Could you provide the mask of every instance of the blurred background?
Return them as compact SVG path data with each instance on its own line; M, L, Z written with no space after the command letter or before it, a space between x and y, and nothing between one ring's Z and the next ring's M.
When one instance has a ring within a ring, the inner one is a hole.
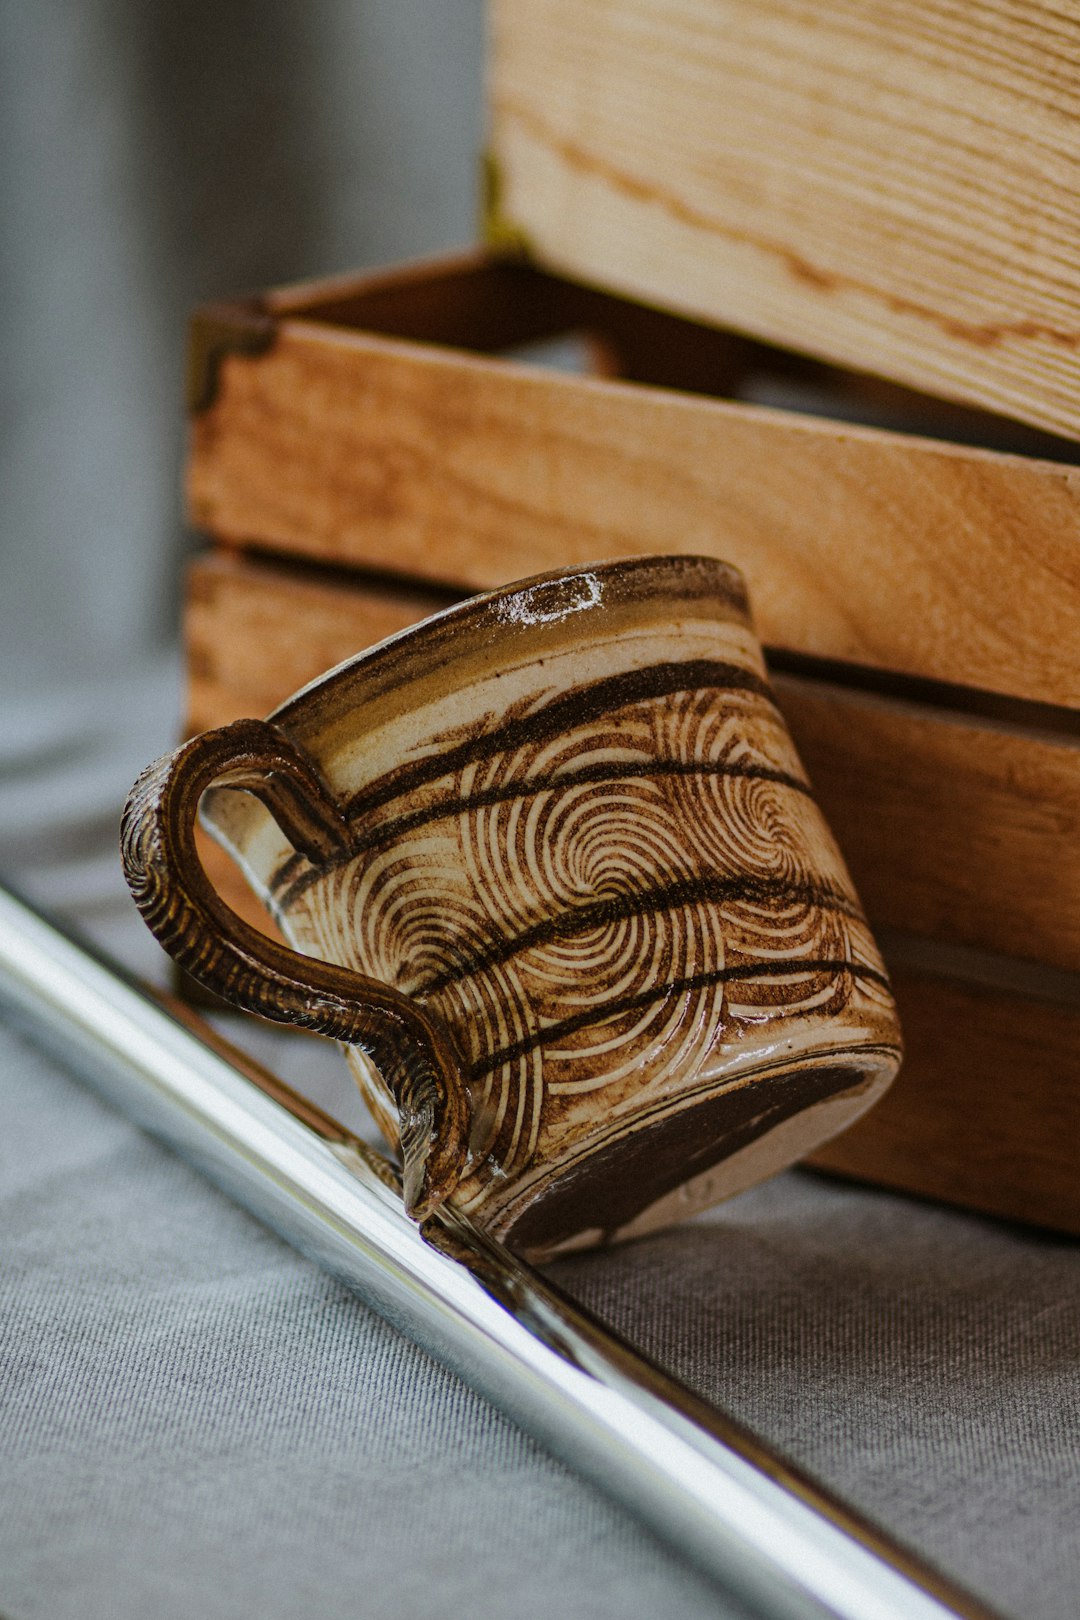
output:
M0 0L0 480L3 588L0 592L0 689L11 699L37 700L48 687L118 674L174 636L185 534L180 486L184 433L182 386L186 319L197 301L415 256L470 241L476 233L478 155L482 144L482 0L178 0L172 4L119 0Z

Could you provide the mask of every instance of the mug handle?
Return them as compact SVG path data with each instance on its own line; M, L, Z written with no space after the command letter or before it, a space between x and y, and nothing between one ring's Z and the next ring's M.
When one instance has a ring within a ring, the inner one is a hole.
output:
M122 813L121 846L124 873L140 913L161 944L186 972L225 999L264 1018L307 1028L361 1048L376 1064L398 1108L406 1209L422 1221L454 1190L466 1167L469 1112L461 1059L450 1033L436 1017L395 988L354 971L294 951L249 926L226 905L207 879L195 843L195 821L202 793L212 785L244 789L261 800L293 847L317 865L348 852L348 825L315 761L270 721L242 720L196 737L148 767L135 784Z

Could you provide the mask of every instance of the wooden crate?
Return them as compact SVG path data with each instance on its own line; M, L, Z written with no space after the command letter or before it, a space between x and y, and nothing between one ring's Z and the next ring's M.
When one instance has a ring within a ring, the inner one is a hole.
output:
M215 539L350 568L379 570L454 587L480 589L564 563L673 550L722 554L746 573L762 637L776 649L1055 704L1080 705L1080 467L1057 460L1061 445L1021 434L1024 456L957 444L961 432L1001 440L1003 424L949 412L932 400L890 397L893 410L953 436L939 441L738 402L730 396L769 381L812 386L837 415L866 404L867 384L755 344L586 290L526 267L476 255L350 282L288 290L253 303L205 310L194 323L190 393L194 409L187 488L192 521ZM501 356L568 332L588 334L606 369L632 381L563 376Z
M957 443L960 433L999 441L1012 430L894 390L869 389L872 405L954 436L949 442L765 408L730 397L767 379L832 400L837 412L868 408L868 384L749 341L583 289L534 269L477 255L209 311L195 326L191 510L216 547L192 568L188 606L191 729L264 712L316 673L470 590L568 562L657 550L703 551L732 559L746 571L782 704L895 972L910 1054L891 1096L816 1161L838 1170L1006 1215L1080 1232L1080 1088L1074 1076L1080 1021L1080 472L1053 456L1061 445L1019 434L1024 453ZM537 344L570 332L598 375L570 375L523 361ZM214 853L214 873L232 898L240 885Z
M829 0L625 0L597 6L567 0L491 0L490 94L492 236L571 276L931 391L1074 435L1080 430L1080 229L1080 12L1038 0Z

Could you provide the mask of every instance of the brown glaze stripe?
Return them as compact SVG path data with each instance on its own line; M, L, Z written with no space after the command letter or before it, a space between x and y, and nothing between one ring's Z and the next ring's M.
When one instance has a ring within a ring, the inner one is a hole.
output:
M711 688L748 692L762 697L775 706L775 698L767 681L744 667L716 660L667 662L625 672L565 692L540 709L504 723L495 730L470 739L440 755L397 768L347 801L342 809L349 820L358 819L404 793L473 764L526 745L546 742L630 705L677 693Z
M774 768L709 762L702 763L668 760L600 763L574 771L500 784L465 797L449 798L387 821L356 840L351 840L347 852L315 871L302 871L277 898L278 907L286 909L309 887L329 870L433 822L498 804L575 786L641 778L706 776L768 782L813 798L813 790L807 781ZM298 868L307 865L304 856L290 856L271 882L274 890Z
M660 663L606 678L564 693L537 711L522 716L438 754L393 769L345 802L341 810L350 823L406 794L481 761L528 744L542 743L633 704L680 692L710 689L747 692L763 698L776 708L776 700L768 682L747 668L723 661L702 659ZM279 893L305 862L298 855L285 862L270 882L282 907L291 902L292 893Z
M855 978L870 981L891 992L891 985L887 975L865 964L845 958L832 958L776 963L746 963L689 976L592 1008L539 1029L479 1060L469 1068L470 1079L478 1080L540 1046L556 1041L590 1026L662 1001L671 996L733 982L796 977L812 973L849 973Z
M681 880L635 893L613 895L542 920L510 939L498 942L418 986L412 993L427 997L488 968L501 965L528 949L571 939L594 928L701 902L716 904L732 902L805 904L865 921L860 907L844 894L824 886L788 884L781 881L751 877L726 878L713 874Z
M483 789L466 797L448 799L388 821L350 845L350 856L369 851L431 822L468 811L577 785L662 776L681 777L712 776L764 781L790 788L812 798L813 790L805 780L774 768L715 762L703 763L653 759L648 761L598 762L594 765L553 775L532 777Z

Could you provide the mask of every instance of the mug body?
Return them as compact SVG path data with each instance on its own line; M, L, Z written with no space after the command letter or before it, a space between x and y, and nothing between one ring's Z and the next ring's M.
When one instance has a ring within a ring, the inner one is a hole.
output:
M703 1208L798 1159L858 1116L888 1084L900 1060L900 1034L889 984L840 854L821 816L768 683L738 572L713 560L682 556L616 562L540 578L464 602L338 667L280 707L272 720L318 764L349 824L348 850L318 865L291 850L265 808L248 795L216 787L203 800L203 820L240 863L294 947L391 984L438 1015L463 1056L471 1114L469 1164L454 1201L495 1235L536 1256L634 1234ZM393 1141L397 1114L376 1070L353 1048L347 1055L382 1130Z

